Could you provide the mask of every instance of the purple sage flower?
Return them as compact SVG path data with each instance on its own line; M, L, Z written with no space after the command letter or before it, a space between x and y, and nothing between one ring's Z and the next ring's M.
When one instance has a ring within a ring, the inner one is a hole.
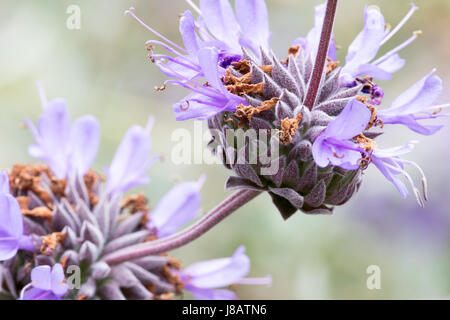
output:
M57 263L52 267L46 265L35 267L31 272L31 283L22 289L20 300L59 300L68 292L68 287L65 283L65 277L63 268L61 264Z
M377 6L369 6L365 8L364 19L364 27L349 47L345 63L341 75L341 81L342 85L353 86L356 77L363 75L369 75L379 80L389 80L393 74L404 66L405 62L397 53L413 42L421 32L415 32L411 38L380 57L376 59L375 58L380 48L385 44L398 32L414 13L419 8L412 3L412 8L397 26L392 31L387 28L384 17Z
M147 171L151 165L157 158L155 157L150 157L151 147L151 142L150 133L154 118L150 118L146 129L136 125L131 127L125 134L117 150L110 166L107 170L108 179L106 187L106 191L110 193L115 192L119 192L124 193L131 188L143 185L148 184L150 180L147 174Z
M434 119L449 115L439 113L440 106L433 105L441 94L443 90L442 81L438 76L434 75L435 69L403 93L392 103L390 108L379 110L377 117L384 124L401 124L418 133L425 135L432 135L443 127L440 125L424 125L419 123L420 120Z
M34 251L35 247L32 239L30 236L24 235L24 231L22 213L16 199L9 194L0 193L0 261L5 261L14 257L19 250L25 250Z
M155 233L159 238L168 236L176 232L177 230L190 221L198 217L200 214L201 197L200 190L205 180L206 176L202 176L199 181L191 182L184 182L177 185L168 192L160 201L155 209L149 215L149 221L146 226L151 230L154 230Z
M9 194L10 191L9 180L8 174L4 171L1 171L0 174L0 194Z
M30 155L46 162L57 177L62 178L71 177L75 175L84 175L95 160L99 144L99 125L97 120L92 116L89 115L78 118L72 125L66 103L63 99L56 99L49 102L43 99L43 105L44 111L42 115L38 120L37 127L29 120L25 120L27 125L31 131L35 138L36 142L28 148ZM41 96L45 95L41 91Z
M312 147L312 154L317 165L322 168L326 167L330 164L341 167L348 170L353 170L358 169L358 162L361 158L362 149L357 143L350 141L356 136L364 132L367 125L370 120L371 114L368 108L362 103L356 100L351 100L341 113L334 120L330 121L326 129L317 136Z
M245 279L244 277L249 273L250 267L250 261L245 252L245 247L241 245L230 258L221 258L192 264L180 273L181 278L185 285L185 289L192 293L196 300L237 300L236 296L231 290L223 289L218 289L234 284L242 283L249 284L264 284L268 285L272 282L270 277L255 279Z

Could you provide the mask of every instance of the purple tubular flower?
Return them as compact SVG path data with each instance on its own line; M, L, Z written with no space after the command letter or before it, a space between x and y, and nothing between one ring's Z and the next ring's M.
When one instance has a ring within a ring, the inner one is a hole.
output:
M400 45L379 58L374 60L381 46L394 36L409 19L418 8L412 3L412 8L401 22L390 32L385 26L385 20L378 7L374 6L365 7L365 17L364 28L351 44L349 47L345 65L342 71L341 84L345 86L353 86L355 77L362 75L369 75L380 80L387 80L391 78L393 74L404 66L405 62L397 53L415 40L421 32L414 32L413 36Z
M65 277L63 268L61 264L57 263L52 267L45 265L35 267L31 272L31 283L24 287L21 293L20 300L59 300L68 292L68 286L64 283Z
M233 300L237 299L236 295L230 290L218 289L239 282L245 283L244 278L249 272L250 266L250 260L245 254L245 246L240 246L230 258L222 258L196 263L188 267L184 270L180 272L181 279L185 284L185 289L191 292L196 299L203 300L213 300L220 299ZM254 282L257 284L270 284L271 280L270 277L260 279ZM251 280L249 283L253 284Z
M30 155L47 163L53 172L57 177L62 179L75 175L81 175L85 174L92 164L95 159L97 153L100 138L98 121L93 116L85 116L76 120L71 126L70 116L64 99L56 99L48 103L44 103L44 110L42 115L38 121L37 128L30 120L25 120L27 125L36 139L36 143L29 147L29 151Z
M423 125L418 122L420 120L433 119L449 115L447 114L439 114L435 112L440 108L438 106L432 107L442 92L443 88L442 81L438 76L434 75L435 70L432 70L429 74L416 83L397 98L388 109L379 110L377 116L385 124L401 124L418 133L425 135L432 135L443 127L436 125Z
M322 28L323 22L325 17L326 5L325 3L315 7L315 13L314 26L308 33L306 38L301 37L296 39L293 44L295 46L299 45L305 52L315 58L319 45ZM328 53L328 57L334 61L337 59L337 52L335 43L334 36L332 36Z
M312 149L313 156L316 163L319 167L327 167L331 161L332 165L341 167L348 170L353 170L358 168L358 162L361 158L362 149L355 143L350 140L363 132L370 120L371 113L364 104L355 99L350 101L341 113L333 120L329 123L327 127L315 140Z
M417 141L412 141L405 145L384 150L380 149L375 150L371 156L371 159L373 163L388 180L393 183L403 198L406 198L408 194L408 190L406 186L397 176L402 175L406 178L412 189L419 204L423 207L424 203L421 197L418 189L409 175L404 168L405 165L412 165L418 170L422 177L422 184L424 199L428 200L427 189L427 181L423 170L414 162L402 159L398 156L408 153L412 151Z
M205 180L205 176L202 176L199 181L193 182L186 182L178 184L168 192L158 204L151 214L147 227L152 230L155 230L155 234L159 237L166 237L176 232L177 230L188 222L198 217L200 213L201 197L200 190Z
M260 57L260 49L268 50L270 36L267 9L264 0L239 0L235 1L237 19L228 0L200 0L200 9L190 1L186 1L201 15L195 19L191 11L185 11L180 20L180 31L184 44L184 48L166 38L147 25L135 15L132 9L125 12L129 14L161 40L147 40L147 47L150 52L150 57L165 75L173 79L166 81L164 85L171 84L185 87L193 92L174 106L177 120L184 120L193 118L207 119L222 111L232 109L244 101L240 97L229 94L224 88L217 75L222 76L226 67L242 58L242 47L250 49L256 57ZM154 54L154 46L160 46L170 54ZM200 83L203 76L211 84L211 76L214 84L210 87ZM215 53L204 53L206 49Z
M205 77L209 85L207 86L198 86L194 87L184 83L169 80L166 82L171 82L185 87L194 91L178 103L173 106L175 111L177 120L184 120L193 118L202 119L207 119L223 111L235 111L237 105L246 102L243 98L232 94L227 90L221 80L224 73L224 69L218 67L219 59L219 54L216 48L210 47L199 49L198 58L200 63Z
M150 117L148 128L143 128L137 125L133 126L127 131L120 144L117 150L110 166L107 170L107 174L108 178L106 188L106 192L111 193L119 192L124 193L131 188L138 186L144 185L149 183L149 178L146 172L150 166L157 158L150 158L151 146L150 130L153 119Z
M14 257L19 249L34 251L34 245L31 237L24 235L23 220L21 211L17 200L8 194L0 193L0 261L5 261Z

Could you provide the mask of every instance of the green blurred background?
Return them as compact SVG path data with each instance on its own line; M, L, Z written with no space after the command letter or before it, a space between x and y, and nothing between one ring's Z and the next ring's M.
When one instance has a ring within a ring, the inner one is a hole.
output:
M182 180L193 180L206 173L208 178L202 191L204 212L209 210L228 195L224 190L224 183L229 173L220 165L175 165L170 160L172 147L171 134L176 128L185 128L193 133L194 121L176 122L170 105L187 94L184 90L171 87L162 93L153 90L166 79L146 57L144 41L155 38L129 16L123 16L124 10L133 6L140 17L167 37L179 42L178 15L189 7L183 0L148 1L114 0L52 0L2 0L0 14L0 151L0 168L8 168L15 163L34 162L27 154L27 146L32 140L31 134L20 126L22 118L37 119L42 111L35 83L41 79L45 84L49 98L66 97L73 118L88 113L98 116L102 127L102 142L95 169L101 170L108 165L123 134L133 124L144 124L151 113L157 120L152 134L154 153L165 155L165 161L154 164L149 173L153 181L142 190L148 195L153 206L176 183ZM422 142L408 158L420 163L428 175L430 199L425 209L419 208L412 196L403 201L390 183L373 168L368 170L360 192L348 205L336 209L334 216L307 216L299 213L287 221L282 220L266 194L261 196L240 210L202 238L172 253L186 265L197 261L230 255L239 245L244 244L252 261L251 276L273 275L272 287L237 286L238 295L245 299L355 299L450 298L450 215L449 128L445 129L431 137L422 137L403 129L390 129L389 138L381 138L379 144L384 147L396 146L415 138ZM383 53L408 38L413 31L420 29L425 34L400 54L407 59L407 65L382 87L386 90L385 105L436 66L446 88L450 86L450 41L449 32L450 0L416 0L420 9L401 32L383 48ZM306 34L313 24L313 7L322 2L315 0L268 0L273 49L281 58L295 38ZM410 8L410 0L378 1L341 0L335 30L337 43L345 49L362 28L364 4L380 5L387 22L395 26ZM81 30L66 29L67 8L71 3L81 7ZM377 264L381 269L381 290L367 290L366 267ZM439 102L450 102L450 94L446 90ZM339 60L344 61L346 49L340 51Z

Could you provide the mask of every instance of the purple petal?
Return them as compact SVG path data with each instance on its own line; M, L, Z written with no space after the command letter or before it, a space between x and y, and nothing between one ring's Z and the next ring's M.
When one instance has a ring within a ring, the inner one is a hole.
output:
M93 163L96 157L100 140L100 127L96 118L92 116L85 116L76 120L73 124L71 132L71 138L70 142L72 150L71 157L72 170L75 170L77 174L84 175L89 169Z
M0 174L0 193L9 194L10 192L9 178L7 172L3 171L1 171Z
M403 198L407 198L408 192L406 185L398 178L395 176L400 173L396 171L391 168L386 166L386 164L393 165L395 166L395 162L392 159L388 158L379 158L375 155L372 155L372 162L389 181L392 182L399 192Z
M250 266L250 260L245 254L245 247L241 246L235 252L232 257L217 259L196 263L190 266L183 271L183 274L189 278L189 284L199 288L205 288L207 289L218 288L230 285L248 274Z
M6 236L8 235L3 235L1 231L0 232L0 261L5 261L10 259L16 255L18 250L18 240L16 237Z
M173 105L177 121L181 121L195 118L200 120L204 120L210 118L219 113L223 111L226 107L227 101L222 102L222 105L217 105L220 100L207 97L198 93L191 93L179 102Z
M432 135L444 127L441 125L422 125L417 121L413 115L394 115L379 113L378 118L383 121L384 124L401 124L407 126L411 130L420 134L425 135ZM432 119L434 118L434 115L430 115L429 118Z
M70 138L70 129L71 127L70 118L64 99L55 99L46 106L43 113L38 122L38 136L37 143L42 151L44 158L42 160L46 161L54 173L59 178L66 178L68 167L68 142Z
M371 64L361 64L357 67L356 67L351 75L355 77L362 75L369 75L379 80L389 80L392 78L392 74L379 66L378 66Z
M190 55L194 55L198 52L199 48L199 41L198 37L196 33L195 20L191 12L189 11L185 11L180 20L180 24L179 29L186 49Z
M46 265L42 265L42 266L35 267L31 272L31 279L34 287L39 289L46 290L51 290L52 288L52 270L50 266Z
M360 65L369 63L377 55L381 42L385 36L385 21L383 16L376 6L365 7L365 20L363 29L349 47L348 53L346 59L346 64L343 70L343 73L348 73L353 75Z
M383 62L377 64L378 68L379 68L391 74L392 74L401 69L405 64L405 60L401 58L398 54L395 54Z
M118 148L108 171L107 192L125 192L129 189L140 185L144 185L150 182L146 172L153 161L149 157L151 149L151 141L149 132L145 129L137 125L132 127L127 131Z
M342 140L348 140L363 132L371 118L371 113L367 107L363 103L358 101L355 99L350 101L344 109L335 119L330 122L324 132L325 137L331 137Z
M238 44L238 40L239 26L237 22L232 8L228 0L200 0L200 7L204 21L210 32L218 39L225 42L230 45L230 47L237 51L239 51L234 53L240 53L240 48Z
M61 264L58 263L53 266L51 273L51 291L57 296L62 296L66 294L68 290L68 286L64 283L65 277L63 268Z
M442 84L442 80L437 76L433 75L436 70L432 70L429 74L422 79L407 90L394 101L391 108L382 112L386 114L411 114L419 112L433 104L441 94L443 89Z
M259 51L260 46L267 51L269 47L269 41L270 35L268 19L268 11L264 0L236 0L235 5L237 18L244 38L248 39L252 44L251 49L256 53L260 52Z
M151 229L154 227L157 229L157 235L160 237L165 237L174 233L181 227L198 216L200 212L201 198L200 191L202 182L184 182L186 183L181 183L170 190L158 204L158 205L150 215L150 220L147 226Z
M22 296L20 300L60 300L60 297L56 296L52 292L48 290L44 290L37 288L32 288L22 293Z
M218 52L216 48L211 47L207 47L199 50L198 55L199 62L202 68L205 77L208 83L214 88L219 90L224 94L228 93L221 80L221 76L223 75L223 72L219 72L218 61Z
M23 232L23 222L22 213L19 206L18 202L15 198L8 194L0 194L0 236L11 236L18 239L22 236Z

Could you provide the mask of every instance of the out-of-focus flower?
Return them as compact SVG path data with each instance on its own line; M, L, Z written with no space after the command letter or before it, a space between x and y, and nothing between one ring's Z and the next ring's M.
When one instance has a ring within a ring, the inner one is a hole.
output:
M120 144L108 172L106 181L97 173L86 168L83 175L78 172L67 179L57 178L54 168L70 168L71 158L58 157L58 166L49 167L44 165L15 165L9 174L0 171L0 293L3 298L30 300L88 299L127 300L171 299L182 291L184 284L178 276L182 270L180 261L166 255L149 255L139 258L133 258L118 264L110 263L105 257L127 247L140 244L168 235L198 215L201 200L200 193L203 177L197 182L188 182L178 185L165 196L153 213L149 215L148 199L142 194L124 197L123 193L132 187L149 182L146 171L153 160L149 157L151 148L150 131L153 122L151 118L146 128L134 126L129 129ZM64 283L64 269L76 265L82 270L75 288L70 287ZM49 117L45 108L43 118L56 120L65 119L59 127L67 129L67 109L57 106L56 111ZM41 135L54 143L55 150L60 150L60 141L56 136L55 127L48 131L43 126ZM80 137L88 137L91 126L70 128L71 134ZM82 150L82 145L74 143L65 150ZM94 154L87 152L85 156L92 161ZM54 164L53 159L47 164Z
M29 151L30 155L46 162L57 177L62 179L76 175L84 175L95 160L98 149L100 137L98 121L93 117L88 115L77 119L72 125L65 101L62 99L56 99L49 102L42 100L44 111L38 122L36 127L30 120L25 120L27 125L35 137L36 143L29 147Z
M15 256L19 250L27 250L34 251L35 247L31 237L24 235L22 212L16 199L8 194L0 193L0 261L8 260Z
M52 267L45 265L35 267L31 272L31 283L23 288L21 295L20 300L59 300L68 292L68 286L64 283L65 277L63 268L61 264L57 263Z
M185 283L184 288L193 294L196 299L203 300L232 300L237 299L236 295L230 290L224 289L218 289L234 284L242 283L243 284L264 284L268 285L272 282L270 277L255 279L245 279L244 277L249 273L250 267L250 261L245 252L245 247L241 246L234 253L230 258L222 258L196 263L188 267L180 273L181 280Z
M184 182L177 185L168 192L160 201L155 209L149 215L149 221L146 226L151 230L159 237L165 237L171 235L188 222L198 217L200 213L201 197L200 190L205 180L205 176L202 176L199 181L193 182Z
M154 118L150 118L146 129L136 125L132 127L127 131L120 144L117 150L110 166L107 170L107 174L108 178L106 188L107 192L119 192L124 193L131 188L143 185L148 184L150 180L147 173L148 169L157 158L155 157L150 157L151 145L150 131Z

